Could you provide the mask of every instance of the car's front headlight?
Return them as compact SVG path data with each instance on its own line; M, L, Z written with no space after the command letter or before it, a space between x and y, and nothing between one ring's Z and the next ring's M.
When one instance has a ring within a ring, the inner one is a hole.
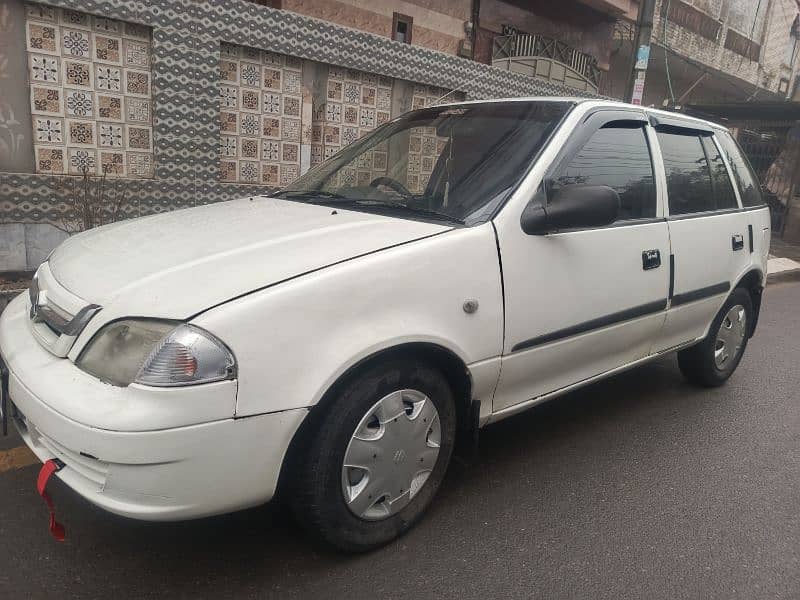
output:
M211 334L195 326L179 322L149 319L125 319L110 323L101 329L90 341L76 362L81 369L113 385L126 386L132 383L161 387L190 385L230 379L235 376L235 361L232 354L223 343Z

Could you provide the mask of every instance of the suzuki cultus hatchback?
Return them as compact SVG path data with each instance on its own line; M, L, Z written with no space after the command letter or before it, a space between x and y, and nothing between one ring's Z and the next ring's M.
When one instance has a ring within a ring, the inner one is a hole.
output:
M470 102L431 107L407 113L360 139L280 192L117 223L74 236L59 246L39 269L28 294L13 300L0 318L0 350L4 367L5 413L40 460L57 459L57 477L86 499L114 513L144 520L178 520L228 512L264 503L280 492L305 527L339 548L356 551L382 545L412 527L433 500L454 452L470 446L480 428L577 387L677 350L681 372L693 383L720 386L735 371L758 319L769 243L769 214L750 166L726 128L694 118L607 101L552 98Z

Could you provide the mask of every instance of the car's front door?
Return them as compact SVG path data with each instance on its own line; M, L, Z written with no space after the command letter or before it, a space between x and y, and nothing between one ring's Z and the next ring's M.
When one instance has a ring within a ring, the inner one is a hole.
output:
M659 159L645 113L632 110L599 110L587 116L571 135L551 163L533 200L551 208L556 190L571 185L604 185L613 188L620 196L619 220L607 226L564 230L542 235L528 235L521 230L518 213L510 215L505 211L496 220L503 273L505 297L505 338L501 374L492 409L501 411L647 356L664 320L669 281L669 237L652 162Z

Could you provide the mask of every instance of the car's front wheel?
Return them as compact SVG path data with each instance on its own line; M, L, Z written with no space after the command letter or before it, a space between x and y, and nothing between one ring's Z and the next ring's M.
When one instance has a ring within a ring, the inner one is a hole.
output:
M744 353L749 335L749 328L754 317L754 311L750 295L745 289L737 288L730 295L716 316L705 339L698 344L678 353L679 367L684 375L690 382L708 387L720 386L728 379L738 365Z
M295 481L292 502L294 513L302 525L327 542L347 551L363 551L383 545L405 532L420 518L435 494L444 476L452 453L456 429L456 414L453 395L445 377L438 369L411 359L395 359L371 366L347 383L316 418L305 453L292 477Z

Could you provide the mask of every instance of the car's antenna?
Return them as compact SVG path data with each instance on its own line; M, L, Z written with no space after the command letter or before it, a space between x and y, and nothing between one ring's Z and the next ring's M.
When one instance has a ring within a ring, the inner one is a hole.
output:
M433 103L434 105L440 103L444 99L456 92L459 91L459 87L457 87L452 89L448 92L439 98ZM476 75L475 77L468 81L466 85L461 86L465 88L470 86L477 80L480 75Z

